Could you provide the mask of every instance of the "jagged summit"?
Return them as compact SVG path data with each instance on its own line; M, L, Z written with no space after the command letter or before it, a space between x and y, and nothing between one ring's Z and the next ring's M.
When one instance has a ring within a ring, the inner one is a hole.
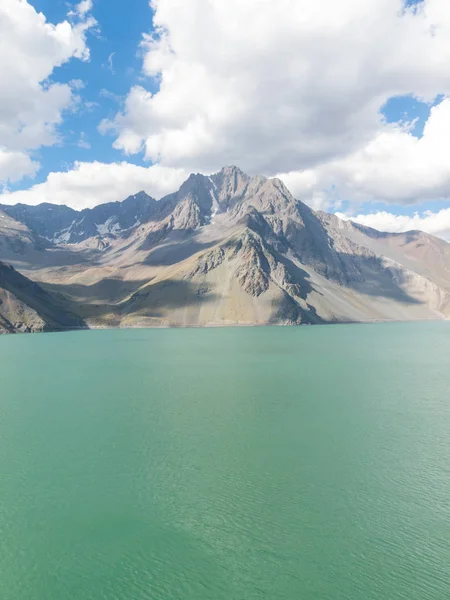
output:
M124 200L105 203L95 207L78 211L63 205L55 205L47 202L34 206L22 204L0 206L0 208L12 218L26 225L33 234L55 245L81 243L93 237L104 236L114 238L124 233L128 234L130 229L161 215L171 212L179 204L177 222L180 227L193 228L205 225L218 213L229 210L241 201L255 195L266 184L276 187L287 196L289 193L280 180L270 180L262 176L251 177L235 166L227 166L211 176L206 176L199 173L192 173L181 186L179 190L157 201L142 190Z
M53 205L0 207L0 259L8 260L26 277L36 280L44 291L61 293L76 310L81 321L97 326L164 325L288 324L404 319L444 318L450 314L450 245L424 233L385 234L312 209L295 199L280 179L248 175L235 166L228 166L211 175L191 174L178 190L157 201L142 191L120 202L113 202L80 211Z

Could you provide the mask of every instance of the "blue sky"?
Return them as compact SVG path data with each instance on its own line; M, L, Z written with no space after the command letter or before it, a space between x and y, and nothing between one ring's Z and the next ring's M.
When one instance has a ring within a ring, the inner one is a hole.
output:
M53 81L65 83L74 80L81 80L85 86L78 92L81 98L80 110L66 112L63 124L60 128L61 143L54 146L41 148L36 154L42 166L32 183L44 182L49 172L65 170L76 161L93 161L110 162L123 160L123 152L113 148L111 136L99 134L98 125L103 118L112 118L125 98L130 88L141 79L141 66L142 60L139 55L139 45L143 32L152 30L152 14L147 0L132 0L132 11L129 3L119 0L96 0L92 13L98 23L98 32L88 33L88 43L91 57L89 63L73 59L55 70L52 76ZM64 0L29 0L36 10L44 13L48 21L58 23L65 19L70 9L75 7L77 3ZM10 185L10 189L26 189L30 184L29 178ZM127 161L141 165L147 164L140 155L127 156ZM89 144L90 148L78 146L81 139Z
M154 13L146 0L80 0L9 0L0 7L0 30L11 55L0 57L0 77L12 83L11 97L0 97L0 182L4 182L0 202L64 202L78 208L121 198L142 188L157 198L175 189L190 172L211 172L233 163L248 172L281 177L298 198L316 207L356 218L361 215L376 227L381 213L383 227L407 228L409 221L396 219L402 215L436 233L450 236L450 172L443 158L450 150L450 23L447 0L409 0L367 0L363 11L359 0L350 0L342 5L332 0L286 0L282 5L258 0L153 0ZM71 98L50 99L54 83L71 84ZM162 34L141 45L145 35L151 34L154 17ZM43 13L47 23L57 25L56 29L43 31L37 13ZM16 72L7 65L16 59L31 67ZM100 133L99 124L107 121L108 132ZM22 35L24 20L33 34ZM22 141L24 125L29 128L27 142ZM65 19L70 22L69 31L60 28ZM56 103L52 110L46 110L46 101ZM72 46L66 44L70 33Z

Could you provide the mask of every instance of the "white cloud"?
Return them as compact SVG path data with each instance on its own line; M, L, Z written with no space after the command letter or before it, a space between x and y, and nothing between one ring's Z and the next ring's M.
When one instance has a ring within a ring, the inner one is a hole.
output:
M157 35L145 35L142 42L144 74L161 82L159 92L152 94L145 86L135 86L130 90L123 113L119 113L113 122L104 122L101 129L116 131L115 146L132 155L144 149L147 159L165 166L211 171L231 163L240 165L244 170L270 175L301 171L300 180L317 181L316 191L320 194L323 175L319 167L368 150L376 153L380 146L399 141L398 153L402 151L404 138L393 128L385 126L380 118L379 110L391 96L410 94L431 102L439 93L450 94L450 12L447 0L425 0L414 8L406 9L402 0L315 0L282 0L275 2L268 0L152 0Z
M78 15L79 17L83 17L89 12L93 9L93 0L81 0L81 2L77 4L74 11L70 11L69 15L74 16L74 15Z
M177 189L189 174L184 169L172 169L159 166L143 167L134 165L127 162L105 164L98 162L77 162L72 169L66 172L51 172L44 183L34 185L30 189L0 194L0 204L11 204L22 203L34 205L44 202L67 205L77 209L81 209L112 201L120 201L140 190L144 190L153 197L159 198Z
M381 231L394 232L404 232L414 230L421 230L444 239L450 242L450 207L437 212L427 211L421 214L418 212L412 216L402 215L397 215L384 211L363 215L351 216L341 213L336 213L337 216L346 220L350 219L355 222Z
M1 170L0 182L13 181L36 170L36 163L31 167L31 161L26 159L28 151L52 144L57 140L57 126L62 122L62 113L71 106L73 99L72 87L67 84L52 83L49 79L55 68L63 64L74 57L83 60L88 60L89 54L85 38L87 29L93 26L96 21L89 17L78 19L76 25L65 21L55 25L48 22L43 14L38 12L25 0L1 0L0 5L0 78L2 90L0 96L0 146L7 155L14 156L23 155L22 160L9 160L4 163L10 166ZM79 82L75 81L74 88L79 88Z
M399 125L386 126L359 150L343 158L330 161L313 169L279 175L298 197L305 199L315 190L335 185L346 199L360 202L375 199L389 203L414 204L433 199L450 199L450 171L448 159L450 155L450 98L446 98L432 108L421 138L417 138L406 128Z
M39 167L38 163L31 160L27 154L19 151L11 151L0 147L0 183L8 181L14 182L19 180L25 176L34 176Z

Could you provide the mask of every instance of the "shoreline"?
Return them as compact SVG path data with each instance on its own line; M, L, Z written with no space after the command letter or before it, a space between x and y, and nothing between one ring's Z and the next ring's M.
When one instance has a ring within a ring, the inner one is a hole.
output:
M71 332L96 331L135 330L158 330L163 329L167 330L182 329L214 329L237 328L254 328L269 327L290 328L347 325L366 325L389 324L412 323L427 323L448 322L450 318L438 318L401 320L391 319L376 319L364 321L333 321L313 324L307 323L292 324L266 323L244 323L222 324L182 325L152 325L148 326L136 325L128 325L116 327L96 325L76 328L59 329L43 331L0 331L0 336L19 335L52 334L58 334Z

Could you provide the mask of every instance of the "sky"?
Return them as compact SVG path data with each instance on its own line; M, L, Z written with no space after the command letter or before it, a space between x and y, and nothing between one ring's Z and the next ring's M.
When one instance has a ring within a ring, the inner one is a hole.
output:
M296 197L313 207L387 231L421 229L450 241L450 7L448 0L314 0L133 0L127 3L122 0L0 0L0 204L54 202L79 209L124 198L143 189L156 199L177 189L191 172L212 173L231 163L252 174L280 177Z

